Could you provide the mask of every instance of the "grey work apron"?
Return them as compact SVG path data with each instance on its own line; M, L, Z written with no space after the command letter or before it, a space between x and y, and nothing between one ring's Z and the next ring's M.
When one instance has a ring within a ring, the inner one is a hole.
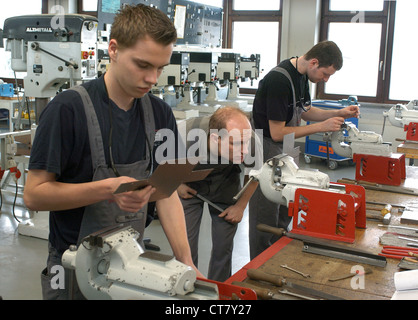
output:
M303 108L298 108L296 104L296 99L294 86L290 75L287 70L278 66L272 69L272 70L283 74L289 81L292 89L293 101L293 115L289 123L286 124L287 127L295 127L300 125L301 121L301 117L303 112ZM279 142L274 142L271 138L263 136L263 140L264 156L264 162L271 158L277 155L282 153L283 149L283 143Z
M107 227L120 224L126 224L130 225L140 233L139 242L142 243L146 219L148 205L144 206L140 211L134 213L130 213L120 210L116 203L106 200L85 207L77 245L87 236L92 233ZM116 176L113 171L108 165L105 160L104 147L100 128L95 110L88 93L82 86L78 86L71 89L79 92L82 98L86 114L93 168L93 181L98 181ZM150 148L146 148L146 158L131 164L114 164L121 176L129 176L139 180L140 179L148 178L150 171L149 165L152 158L149 149L154 146L152 144ZM148 138L148 143L153 143L155 136L155 124L152 106L149 96L147 94L140 100L143 111L145 131Z
M270 226L277 227L287 228L291 220L287 213L287 207L281 206L268 200L262 193L259 185L249 201L249 231L250 253L250 258L253 259L275 242L279 237L263 232L259 231L255 228L259 224L266 224ZM303 109L297 107L294 86L290 75L286 69L279 67L275 67L272 71L279 72L286 76L289 81L292 88L293 100L293 116L289 123L286 124L287 127L300 126ZM283 152L283 142L275 142L269 137L263 136L263 158L264 162Z

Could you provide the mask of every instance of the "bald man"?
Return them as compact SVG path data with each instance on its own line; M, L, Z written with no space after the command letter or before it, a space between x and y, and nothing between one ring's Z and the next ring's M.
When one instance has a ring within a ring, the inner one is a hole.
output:
M231 107L219 108L212 116L189 119L184 123L179 125L179 132L182 137L198 137L198 134L191 134L191 130L199 130L204 139L188 141L183 138L188 151L192 145L199 144L201 156L205 158L198 164L197 169L203 169L212 168L213 170L204 180L180 185L177 190L184 208L188 237L194 263L198 265L198 246L200 226L203 212L203 201L195 195L199 194L218 206L222 211L208 205L212 223L212 249L208 273L208 278L214 280L223 282L231 276L233 241L238 224L242 219L244 211L257 185L256 181L250 185L236 202L232 199L241 188L241 181L240 176L244 165L249 163L244 160L249 158L249 147L254 146L254 135L247 115L239 109Z

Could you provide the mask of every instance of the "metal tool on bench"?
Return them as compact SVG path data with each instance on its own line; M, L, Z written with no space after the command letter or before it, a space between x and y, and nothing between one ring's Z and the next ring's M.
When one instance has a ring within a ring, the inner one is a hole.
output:
M381 227L394 228L401 229L415 231L417 234L418 232L418 228L406 227L407 226L391 225L386 225L378 224L379 227Z
M257 295L257 297L263 300L285 300L282 294L305 300L319 300L318 298L314 298L310 296L305 295L296 293L289 291L286 289L281 289L277 291L277 293L273 291L266 288L262 288L262 287L245 282L239 282L235 281L231 284L241 287L253 290Z
M350 273L340 276L332 278L330 278L327 280L333 282L342 280L354 277L355 276L359 276L367 274L372 273L372 270L369 268L365 268L364 271L364 273Z
M281 266L281 267L296 273L304 277L305 278L310 278L310 275L306 273L304 273L300 271L290 267L285 264L284 264L282 265Z
M321 241L308 236L296 234L288 232L281 228L277 228L262 224L257 224L257 230L264 232L269 232L280 236L286 236L293 239L303 241L303 245L302 252L311 253L321 255L367 264L381 267L385 267L387 262L385 257L373 254L357 249L335 244L331 244L327 241Z
M369 218L380 220L385 225L389 225L392 215L392 208L391 204L386 204L383 208L379 207L366 206L366 210L375 211L379 212L375 214L366 212L366 217Z
M257 281L264 281L279 287L286 287L294 290L297 292L291 292L288 290L281 290L278 292L285 294L293 293L304 295L305 299L310 298L310 300L315 299L340 300L344 300L343 298L320 291L304 286L293 283L288 281L282 277L278 275L270 274L260 270L256 269L247 269L247 275L249 279Z

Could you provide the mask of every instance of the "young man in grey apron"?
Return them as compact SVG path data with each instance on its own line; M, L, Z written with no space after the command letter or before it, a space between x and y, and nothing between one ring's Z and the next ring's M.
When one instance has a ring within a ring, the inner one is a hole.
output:
M311 48L305 55L285 60L267 74L260 83L253 105L253 121L254 129L263 129L263 143L264 161L282 153L284 135L294 133L297 138L320 132L329 132L339 130L345 118L356 117L360 114L358 106L351 106L338 110L328 110L312 107L308 81L315 83L328 80L336 71L341 69L343 62L342 54L336 43L329 41L323 41ZM249 203L249 220L250 258L254 258L270 246L278 238L268 233L261 232L256 229L257 224L262 223L275 227L287 228L290 221L286 207L282 207L266 199L258 187ZM300 126L301 120L316 122L305 126Z
M185 212L187 231L194 264L198 267L198 247L200 226L203 212L204 199L196 197L197 193L218 207L210 205L208 207L212 222L212 247L207 278L223 282L231 276L233 241L238 225L242 218L245 209L252 194L257 186L256 182L252 183L236 202L233 198L241 190L241 174L244 164L253 167L257 162L262 163L261 158L256 160L255 142L258 138L253 134L248 116L239 109L231 107L224 107L219 109L211 116L190 119L179 125L179 132L188 150L197 143L201 143L199 151L207 153L207 159L200 162L196 168L202 169L213 168L212 172L203 180L180 185L178 191ZM237 130L236 140L232 144L227 135L220 138L217 132L223 130L230 132ZM199 137L201 140L192 139L193 135L191 131L200 129L204 133ZM248 153L253 157L250 161L243 161ZM222 144L225 145L225 152L222 151ZM249 146L253 150L248 150Z
M113 193L120 184L148 177L156 166L153 155L156 144L154 132L166 127L177 134L176 122L169 106L163 101L148 93L157 80L164 66L169 64L176 37L176 30L165 14L154 8L142 5L124 7L116 16L113 24L108 47L111 67L102 77L61 93L52 100L41 115L32 150L24 196L25 203L29 209L50 211L49 256L47 266L42 275L43 294L45 299L60 299L83 298L82 294L75 288L56 289L51 284L51 268L55 265L60 265L63 252L72 244L79 245L84 237L105 227L126 223L131 225L143 236L148 208L156 209L174 254L178 260L195 268L199 277L203 275L193 266L186 232L184 214L176 191L168 198L149 204L148 199L155 190L149 186L141 190L114 195ZM73 292L74 296L69 297L69 292ZM65 272L67 282L69 273Z

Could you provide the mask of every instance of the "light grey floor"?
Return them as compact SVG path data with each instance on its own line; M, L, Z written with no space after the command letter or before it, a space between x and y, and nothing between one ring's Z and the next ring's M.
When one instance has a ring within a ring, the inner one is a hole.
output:
M47 256L47 241L41 239L19 235L17 228L19 223L13 218L13 197L7 196L3 200L0 217L0 296L5 300L34 300L41 299L40 272L45 267ZM235 239L233 258L233 274L249 262L248 233L248 211L246 210L243 220L240 224ZM206 276L210 256L211 246L210 218L206 211L202 222L199 246L200 271ZM315 159L308 165L304 162L302 154L299 167L317 169L330 175L331 182L343 177L354 178L355 167L349 165L345 162L340 164L336 170L329 170L324 162L319 159ZM171 249L157 219L146 230L145 237L151 238L151 242L161 248L160 253L171 254ZM30 218L29 213L25 210L22 200L18 198L15 213L19 220L24 221Z

